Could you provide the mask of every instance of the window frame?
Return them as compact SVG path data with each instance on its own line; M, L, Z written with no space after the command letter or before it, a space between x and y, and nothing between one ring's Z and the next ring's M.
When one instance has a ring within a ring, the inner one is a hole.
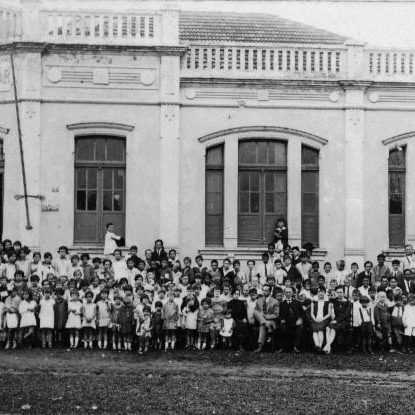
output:
M225 193L224 183L225 181L225 147L224 143L220 143L209 147L205 147L205 246L223 246L224 242L224 215ZM209 214L207 200L208 202L208 180L209 172L221 172L222 174L221 183L222 181L221 194L221 212L214 214ZM220 238L216 241L209 241L207 228L208 220L209 216L221 216ZM222 160L221 164L208 164L208 152L221 148L222 156Z
M320 244L320 175L320 157L321 153L319 149L309 145L302 143L301 146L301 244L303 245L308 242L311 242L317 248ZM304 240L304 216L315 217L317 225L317 235L315 235L315 240L312 241ZM316 194L316 213L305 213L303 208L304 200L304 195L307 193L311 193ZM316 184L317 190L314 192L304 192L304 173L316 173ZM313 150L317 155L316 159L316 163L304 163L304 155L303 153L305 149Z

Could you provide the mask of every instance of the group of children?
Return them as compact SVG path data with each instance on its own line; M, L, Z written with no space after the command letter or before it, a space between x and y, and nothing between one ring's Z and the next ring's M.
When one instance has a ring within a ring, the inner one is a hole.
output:
M343 260L337 261L335 271L327 261L321 270L318 262L311 260L311 249L304 251L286 244L271 243L259 262L248 260L243 270L240 261L226 258L220 266L216 259L207 266L200 254L193 260L185 256L181 262L174 248L165 252L162 240L157 240L153 250L145 250L143 259L139 258L136 246L132 246L125 258L117 247L103 258L90 258L87 253L69 256L68 247L60 246L56 254L32 252L18 241L4 240L1 247L0 284L0 343L5 349L21 347L46 347L93 348L146 352L151 348L157 350L172 350L178 347L192 349L236 348L241 350L304 351L312 349L329 354L333 349L342 352L364 351L371 354L375 348L412 353L415 349L415 284L413 277L415 262L412 247L408 246L403 261L394 260L391 268L386 264L384 255L380 253L376 266L367 260L361 273L354 262L348 271Z

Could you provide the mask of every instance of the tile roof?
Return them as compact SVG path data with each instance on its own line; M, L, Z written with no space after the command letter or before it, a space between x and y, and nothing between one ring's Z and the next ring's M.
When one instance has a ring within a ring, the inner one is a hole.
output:
M246 14L222 12L212 12L180 11L180 40L185 43L206 42L231 42L254 43L288 43L341 44L345 42L346 38L340 35L297 22L286 19L275 15L263 14Z

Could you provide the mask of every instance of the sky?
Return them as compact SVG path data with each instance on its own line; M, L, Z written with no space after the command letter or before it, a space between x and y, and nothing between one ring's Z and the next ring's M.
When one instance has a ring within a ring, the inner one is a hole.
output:
M407 48L415 48L415 2L384 2L371 1L367 2L315 1L222 1L178 0L179 9L191 10L222 11L268 13L273 14L337 33L358 40L366 41L369 46Z

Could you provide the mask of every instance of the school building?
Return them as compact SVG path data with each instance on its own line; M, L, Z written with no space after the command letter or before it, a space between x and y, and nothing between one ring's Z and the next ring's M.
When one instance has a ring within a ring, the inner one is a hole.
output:
M374 48L355 40L272 15L180 11L170 2L163 3L129 0L93 2L89 1L32 0L4 1L0 9L0 172L3 238L20 239L31 247L52 251L63 243L75 249L101 249L107 221L114 223L119 234L125 235L127 245L138 244L140 252L159 237L182 254L194 256L200 251L206 258L232 256L239 258L257 257L272 238L276 217L284 217L288 223L290 244L314 243L319 260L344 258L348 261L374 259L381 250L395 257L406 243L415 243L415 164L410 162L415 156L415 51Z

